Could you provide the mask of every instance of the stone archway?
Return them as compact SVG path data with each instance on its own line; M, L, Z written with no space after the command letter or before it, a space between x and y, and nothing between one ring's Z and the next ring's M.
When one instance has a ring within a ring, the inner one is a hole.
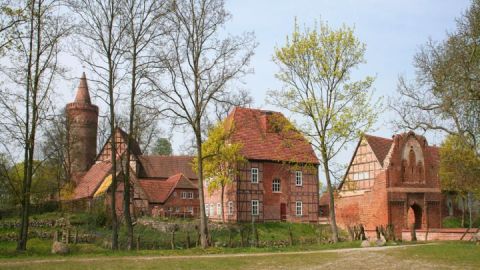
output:
M416 203L413 203L408 210L407 223L409 228L413 223L415 229L420 229L422 226L422 210L421 206Z

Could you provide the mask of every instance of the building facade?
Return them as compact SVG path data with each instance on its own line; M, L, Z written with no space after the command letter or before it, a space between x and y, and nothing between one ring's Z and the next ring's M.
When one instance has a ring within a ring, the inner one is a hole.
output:
M228 222L261 221L317 222L318 218L318 192L319 188L318 175L318 160L310 144L290 123L281 113L254 109L236 107L229 115L226 122L227 128L233 128L231 140L242 145L241 153L248 161L238 169L238 174L225 188L223 206L221 202L221 190L216 190L205 195L205 203L206 213L209 219L219 221L224 220ZM205 181L205 191L208 187L208 181Z
M343 228L354 225L363 224L367 233L374 234L376 226L394 225L395 234L400 237L402 231L413 226L418 229L435 228L441 228L444 205L438 176L439 162L438 148L429 146L425 138L412 132L394 135L392 139L381 138L376 136L364 135L357 146L345 176L341 184L337 195L335 207L337 222Z

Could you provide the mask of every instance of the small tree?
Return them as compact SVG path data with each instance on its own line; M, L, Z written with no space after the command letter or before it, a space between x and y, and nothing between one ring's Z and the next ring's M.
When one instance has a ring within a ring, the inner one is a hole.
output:
M480 195L480 184L478 181L478 175L480 175L480 158L477 157L475 151L459 136L449 135L442 144L440 150L440 167L439 174L443 189L446 190L455 192L461 200L463 205L462 212L462 226L465 226L465 213L468 194L472 192Z
M170 142L167 138L158 138L155 143L151 152L152 152L152 154L162 155L166 155L168 156L172 154L173 150L172 151L172 146Z
M364 62L365 45L354 36L353 29L343 26L339 30L334 30L324 23L320 23L318 30L306 28L302 33L296 23L292 36L288 37L286 43L283 47L275 49L274 60L280 69L276 76L283 84L283 88L279 90L273 90L268 93L270 103L286 109L302 117L305 121L301 128L302 133L311 140L312 144L317 152L325 174L330 200L330 223L332 231L332 241L338 242L338 232L335 217L334 194L334 188L332 180L333 166L333 160L348 142L356 139L363 133L370 130L377 117L377 113L370 105L370 98L369 91L375 78L369 77L354 82L351 78L352 71L360 64Z
M242 144L238 143L231 143L231 137L233 130L233 126L228 124L228 120L220 122L215 126L209 130L207 140L202 145L202 151L204 155L203 167L207 185L208 192L211 193L219 189L221 190L221 208L222 222L225 222L224 213L224 197L225 187L238 175L238 167L247 160L241 155ZM194 171L197 167L198 161L195 157L194 162Z

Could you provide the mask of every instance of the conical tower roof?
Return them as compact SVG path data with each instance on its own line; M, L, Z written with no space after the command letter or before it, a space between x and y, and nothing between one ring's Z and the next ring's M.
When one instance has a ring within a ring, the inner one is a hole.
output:
M79 87L78 85L76 96L74 102L76 103L91 104L91 102L88 88L86 76L84 71L80 79Z

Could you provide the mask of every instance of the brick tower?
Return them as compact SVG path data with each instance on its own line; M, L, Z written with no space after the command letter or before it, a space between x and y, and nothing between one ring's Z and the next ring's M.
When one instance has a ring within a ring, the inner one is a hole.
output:
M96 156L98 116L98 106L91 104L91 102L85 73L83 73L79 84L74 102L67 104L66 109L67 117L69 125L69 148L72 179L77 183L88 170L93 163Z

